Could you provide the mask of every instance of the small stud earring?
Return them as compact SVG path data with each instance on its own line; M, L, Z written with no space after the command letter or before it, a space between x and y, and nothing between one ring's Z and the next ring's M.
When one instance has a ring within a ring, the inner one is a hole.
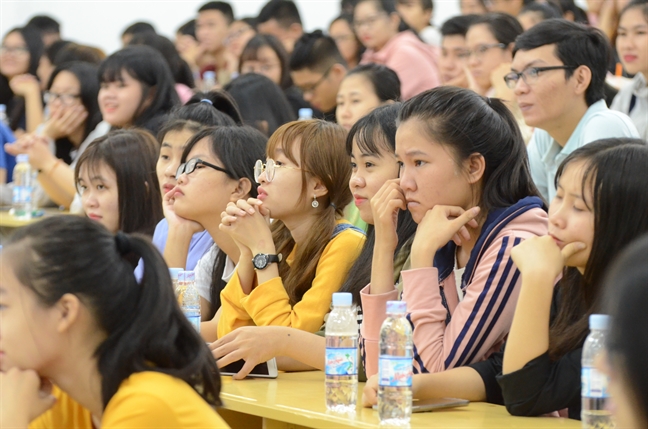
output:
M317 200L315 194L313 197L313 200L311 204L312 207L315 208L319 207L319 202Z

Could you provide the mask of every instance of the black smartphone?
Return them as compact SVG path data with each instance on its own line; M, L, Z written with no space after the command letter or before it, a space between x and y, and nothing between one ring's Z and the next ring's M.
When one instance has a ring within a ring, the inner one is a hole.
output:
M467 406L469 403L469 401L464 399L450 398L436 398L438 399L418 400L413 400L412 405L412 413L425 412L440 409L458 407L463 406ZM377 404L372 407L375 410L377 410Z
M247 376L248 377L277 378L278 373L277 368L276 361L273 357L271 360L256 365ZM245 363L246 362L242 359L229 364L219 370L221 375L235 375L241 370Z

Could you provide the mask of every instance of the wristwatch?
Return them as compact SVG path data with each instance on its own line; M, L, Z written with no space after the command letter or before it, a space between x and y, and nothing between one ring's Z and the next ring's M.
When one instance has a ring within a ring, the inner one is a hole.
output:
M282 254L275 254L277 255L260 253L254 256L252 260L254 268L258 270L264 269L271 263L277 263L281 262L282 258Z

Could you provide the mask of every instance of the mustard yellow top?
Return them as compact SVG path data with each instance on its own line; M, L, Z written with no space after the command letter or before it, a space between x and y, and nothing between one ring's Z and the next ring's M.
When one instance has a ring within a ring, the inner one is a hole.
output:
M229 427L209 404L190 386L182 380L159 372L149 371L133 374L123 382L106 407L101 422L101 429L163 428L168 429L199 428L222 429ZM30 424L29 429L52 429L56 428L75 429L92 429L91 413L60 390L55 388L54 393L58 400L55 406Z
M324 317L330 310L332 294L338 291L343 284L351 267L361 252L365 239L362 233L349 228L336 235L326 246L319 260L312 286L303 296L301 301L292 306L287 292L280 277L274 278L257 286L247 295L243 293L239 278L236 272L221 293L221 314L218 324L217 332L219 338L239 327L252 325L263 326L287 326L310 332L318 332L324 321ZM294 261L295 248L285 260L289 265Z

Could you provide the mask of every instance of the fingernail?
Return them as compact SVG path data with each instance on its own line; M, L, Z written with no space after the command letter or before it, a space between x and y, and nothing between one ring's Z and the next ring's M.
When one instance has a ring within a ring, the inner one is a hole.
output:
M254 214L255 211L254 208L250 208L249 210L248 208L248 212L251 214Z
M474 207L472 210L475 215L477 215L480 211L480 207Z

